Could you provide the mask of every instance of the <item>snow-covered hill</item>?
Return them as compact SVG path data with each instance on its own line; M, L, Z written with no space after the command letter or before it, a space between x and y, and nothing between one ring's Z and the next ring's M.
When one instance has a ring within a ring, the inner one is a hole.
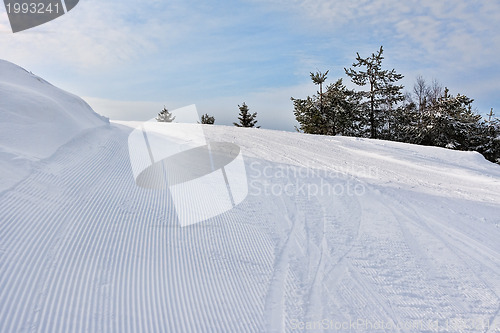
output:
M241 147L245 163L249 195L238 207L202 223L183 228L179 225L169 190L138 188L131 167L128 138L138 123L112 122L110 126L91 126L49 155L35 155L30 147L16 146L18 156L36 157L30 174L0 194L0 332L320 332L494 332L500 329L500 167L484 160L480 154L366 139L315 136L267 130L214 126L203 126L209 141L233 142ZM18 126L9 136L13 142L34 142L41 134L2 108L2 127ZM16 106L39 92L33 91L0 103ZM58 129L47 123L37 126L42 133L58 136ZM70 118L75 116L71 108L60 107ZM41 110L39 116L55 112L50 108ZM54 96L54 105L64 105ZM0 85L3 92L9 84ZM7 155L0 155L3 164Z
M26 175L32 162L49 157L62 145L66 143L76 135L87 129L105 125L108 121L97 114L80 98L55 87L41 78L7 61L0 60L0 171L4 176L0 182L0 191L18 181L20 175Z

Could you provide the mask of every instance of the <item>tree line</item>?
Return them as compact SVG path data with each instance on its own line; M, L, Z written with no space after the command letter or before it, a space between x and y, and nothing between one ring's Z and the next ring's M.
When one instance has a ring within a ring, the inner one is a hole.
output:
M348 89L341 77L333 83L325 85L329 71L310 73L310 77L313 83L319 86L319 90L314 96L308 96L304 99L292 98L294 109L294 115L299 125L296 130L303 133L334 136L339 135L379 139L468 151L478 151L488 160L500 164L500 120L496 118L492 108L486 120L472 108L473 99L461 94L452 95L448 89L435 80L429 83L422 76L418 76L411 92L403 92L404 86L397 83L404 77L393 69L389 70L382 67L383 55L383 46L379 50L364 58L357 53L355 61L350 68L344 68L345 74L360 90ZM252 113L244 102L239 108L238 122L232 124L238 127L257 127L257 113ZM158 115L157 120L170 122L175 119L165 107ZM201 124L215 124L214 116L206 114L201 117Z
M233 125L239 127L253 127L260 128L260 126L256 126L257 122L257 112L250 113L247 105L244 102L242 105L238 105L239 111L238 122L234 122ZM165 107L160 112L156 118L157 122L172 122L175 120L175 116ZM211 125L215 124L215 117L208 114L202 115L199 123Z
M292 98L295 118L299 124L298 131L311 134L352 136L395 141L469 151L478 151L490 161L500 164L500 121L494 117L492 108L487 120L472 109L473 99L461 94L452 95L448 88L442 86L436 81L429 83L422 77L417 78L412 91L403 93L404 86L397 83L404 77L393 69L389 70L382 68L383 54L383 46L369 57L363 58L357 53L356 59L351 68L344 68L345 73L360 90L348 89L341 78L324 87L329 72L310 73L312 82L320 87L317 94L301 99Z

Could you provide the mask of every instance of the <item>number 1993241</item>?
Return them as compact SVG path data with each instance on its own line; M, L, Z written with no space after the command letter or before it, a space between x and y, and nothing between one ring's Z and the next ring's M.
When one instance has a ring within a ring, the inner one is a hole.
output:
M48 13L49 14L58 13L62 12L62 7L61 9L59 3L52 3L44 4L46 3L24 2L20 3L16 2L14 3L6 3L6 9L8 14L44 14Z

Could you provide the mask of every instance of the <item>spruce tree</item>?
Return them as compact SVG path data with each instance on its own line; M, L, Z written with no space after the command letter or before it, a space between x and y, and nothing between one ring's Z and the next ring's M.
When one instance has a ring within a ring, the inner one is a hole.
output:
M494 117L493 110L492 108L488 116L488 120L483 121L482 125L480 129L480 141L475 149L479 152L488 160L495 163L500 164L500 120Z
M385 118L383 113L384 109L392 112L394 106L399 102L403 101L404 97L401 92L403 86L392 84L403 78L403 75L396 73L394 69L390 70L382 70L383 50L382 45L378 52L373 54L369 57L363 58L357 53L356 62L351 65L355 68L362 67L366 70L356 70L352 68L348 69L344 68L346 74L351 78L352 82L359 86L369 85L369 90L361 92L366 99L364 104L368 114L368 123L370 130L370 138L377 138L379 125L384 125Z
M410 100L409 96L406 97L406 102L399 110L394 116L394 122L392 128L391 140L396 141L410 143L418 143L418 137L421 130L422 117L417 105L417 104Z
M412 93L405 96L406 101L403 111L399 114L396 140L411 143L443 147L459 150L470 150L477 151L490 161L500 164L500 122L494 118L493 110L491 110L487 120L483 120L479 114L472 109L473 99L463 95L452 96L447 88L443 88L437 81L433 81L432 85L427 85L422 77L418 77Z
M242 105L238 105L240 111L239 114L239 118L238 116L239 123L234 122L233 124L238 127L255 127L260 128L260 126L255 126L257 122L256 118L257 114L256 112L252 114L249 110L248 106L244 103Z
M162 111L159 113L157 118L154 118L159 122L172 122L174 119L175 121L175 116L173 116L171 112L168 111L166 107L164 107Z
M444 94L438 100L431 104L423 114L422 119L422 126L419 130L418 143L420 144L444 147L460 150L470 150L474 148L480 140L479 136L481 131L481 116L473 111L472 106L473 100L464 95L459 94L456 96L449 94L449 90L445 87Z
M207 114L205 114L201 116L201 124L208 124L213 125L215 123L215 119L214 117Z
M297 121L300 125L296 130L309 134L325 134L324 131L326 127L324 116L320 111L316 96L311 97L309 96L305 99L296 99L292 97L291 99L294 105L294 114Z

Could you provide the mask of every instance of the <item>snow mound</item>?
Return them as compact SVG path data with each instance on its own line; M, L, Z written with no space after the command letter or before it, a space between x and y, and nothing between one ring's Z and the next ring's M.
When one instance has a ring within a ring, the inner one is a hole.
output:
M130 160L129 137L138 123L112 122L110 126L89 131L65 145L16 185L0 194L0 332L163 332L496 332L500 325L500 217L500 167L482 159L478 154L368 139L316 136L266 130L207 125L203 127L208 142L230 142L239 145L243 154L249 191L247 198L231 210L195 225L182 227L177 212L178 205L170 190L137 187Z
M297 133L208 125L201 126L207 143L221 142L239 145L245 167L239 183L228 181L228 173L204 192L186 191L204 203L207 196L216 206L217 185L234 194L235 186L248 186L248 196L239 204L221 214L188 226L182 226L178 208L191 208L175 199L171 182L169 188L138 187L131 160L140 145L131 144L138 122L112 122L109 126L81 100L8 63L0 62L0 109L2 118L0 136L0 332L305 332L498 332L500 325L500 168L478 154L371 139L307 135ZM158 157L154 137L147 134L142 150L144 163L154 163ZM1 189L15 178L17 185ZM23 170L34 171L20 179ZM196 170L196 163L182 165Z
M80 98L56 87L37 76L16 65L0 59L0 171L9 176L0 183L0 191L5 183L19 177L27 171L31 162L49 157L61 146L83 131L92 128L105 125L108 121L94 112L87 103Z

